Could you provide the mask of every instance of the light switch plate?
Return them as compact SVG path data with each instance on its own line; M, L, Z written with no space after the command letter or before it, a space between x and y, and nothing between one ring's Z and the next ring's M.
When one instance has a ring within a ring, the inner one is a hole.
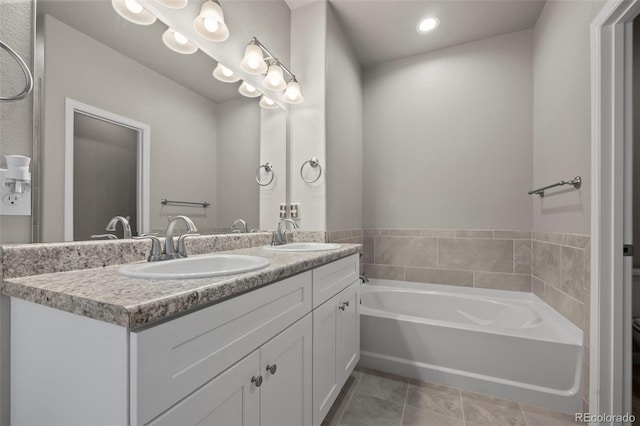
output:
M279 211L279 215L280 219L282 219L286 218L287 208L287 207L286 203L281 203L280 206Z
M291 217L291 218L295 220L301 220L300 203L292 203L290 207Z

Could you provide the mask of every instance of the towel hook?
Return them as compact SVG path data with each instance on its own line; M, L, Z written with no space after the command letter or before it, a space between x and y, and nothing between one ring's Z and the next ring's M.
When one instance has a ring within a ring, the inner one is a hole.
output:
M0 97L0 101L12 101L24 99L31 92L33 88L33 78L31 73L28 67L22 58L12 49L4 42L0 41L0 47L2 48L10 54L20 66L24 74L26 82L25 83L25 88L18 94L13 96L5 97Z
M268 162L266 164L260 165L256 171L256 175L255 178L257 183L261 186L267 186L273 181L274 177L273 164ZM260 179L260 171L263 167L267 173L270 173L270 179L265 183L263 183Z
M302 165L300 169L300 175L303 181L307 183L313 183L319 180L322 174L322 166L321 166L317 157L313 157L309 160L305 161ZM312 168L319 168L319 172L316 178L312 180L307 180L304 176L303 172L304 168L308 163Z

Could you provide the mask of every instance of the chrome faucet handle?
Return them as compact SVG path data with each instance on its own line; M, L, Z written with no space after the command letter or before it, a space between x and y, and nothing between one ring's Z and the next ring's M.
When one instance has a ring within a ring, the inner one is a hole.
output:
M138 240L148 239L152 241L151 250L150 254L147 261L154 261L161 260L162 252L161 247L161 243L159 238L152 234L143 234L139 236L134 236L131 238Z
M95 239L117 240L117 236L113 234L98 234L96 235L91 235L90 238Z
M200 236L200 234L195 232L188 232L186 233L181 235L178 239L178 255L181 257L187 257L186 247L185 242L186 239L190 237Z

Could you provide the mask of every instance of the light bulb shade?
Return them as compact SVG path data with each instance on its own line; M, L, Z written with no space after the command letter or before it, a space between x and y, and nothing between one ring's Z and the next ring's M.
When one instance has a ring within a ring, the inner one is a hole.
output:
M166 7L173 9L180 9L184 8L187 4L189 0L157 0L157 2L165 6Z
M263 94L259 103L259 106L265 109L277 109L279 106L272 100L264 95Z
M286 89L286 83L284 77L283 70L276 61L276 63L270 66L269 66L267 74L263 82L264 87L271 90L278 91Z
M194 28L198 34L209 41L220 42L227 40L229 36L229 30L225 23L223 11L219 3L211 0L208 0L202 5L200 13L195 19L193 24Z
M246 97L252 98L260 96L261 94L254 86L244 81L243 81L239 88L239 93Z
M220 81L229 83L233 83L239 81L240 77L235 74L230 70L226 67L219 62L213 72L213 76Z
M249 44L245 50L245 54L240 64L241 69L246 72L250 74L257 75L264 74L267 70L267 65L264 59L262 49L255 44Z
M119 15L130 22L141 25L152 25L157 19L154 15L146 10L135 0L112 0L112 6Z
M284 101L291 104L298 104L303 102L303 98L300 86L296 79L292 78L286 85L285 93L283 97Z
M170 28L168 28L163 34L162 39L165 45L172 50L178 53L185 54L193 54L198 50L196 46L192 43L182 34L177 32Z

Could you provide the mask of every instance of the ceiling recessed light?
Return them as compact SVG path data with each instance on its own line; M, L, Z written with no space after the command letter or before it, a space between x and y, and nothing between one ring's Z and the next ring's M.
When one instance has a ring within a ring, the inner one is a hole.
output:
M437 18L433 17L428 17L430 18L423 19L417 26L417 31L420 33L425 33L433 30L438 27L440 22Z

